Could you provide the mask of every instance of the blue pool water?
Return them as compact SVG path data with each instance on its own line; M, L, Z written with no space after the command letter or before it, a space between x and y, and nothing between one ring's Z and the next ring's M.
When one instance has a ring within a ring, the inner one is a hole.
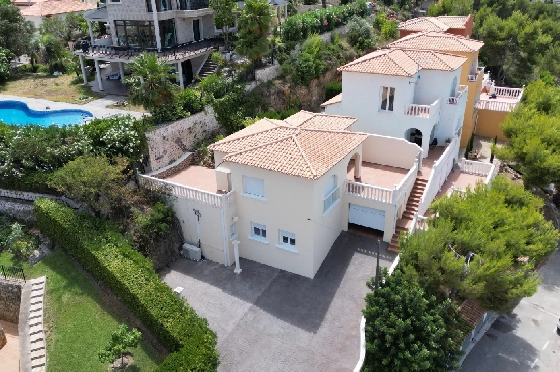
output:
M18 101L11 101L0 101L0 120L8 124L13 124L21 126L29 124L36 124L42 126L59 125L57 126L76 124L82 124L85 118L90 118L94 116L89 112L84 110L54 110L36 111L29 108L24 102Z

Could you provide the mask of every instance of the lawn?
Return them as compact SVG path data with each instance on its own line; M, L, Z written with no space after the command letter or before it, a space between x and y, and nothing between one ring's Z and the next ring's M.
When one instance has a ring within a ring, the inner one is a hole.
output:
M51 100L51 101L64 102L78 104L83 104L104 96L105 95L92 92L90 87L82 85L83 81L74 74L68 74L56 77L46 74L21 73L23 74L14 75L4 84L0 86L0 93L10 95Z
M44 275L48 277L47 281L45 327L47 335L47 371L108 371L108 366L98 361L97 353L109 340L111 334L124 319L109 303L101 289L92 282L86 273L71 260L67 253L60 248L56 248L50 255L34 266L29 266L26 262L22 262L7 251L0 252L0 264L24 267L26 278L34 278ZM157 352L142 340L138 348L129 350L133 353L134 362L125 371L152 371L163 359Z

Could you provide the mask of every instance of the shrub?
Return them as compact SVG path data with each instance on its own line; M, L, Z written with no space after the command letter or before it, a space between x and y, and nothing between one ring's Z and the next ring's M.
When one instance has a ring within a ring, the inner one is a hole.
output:
M340 82L331 82L325 85L325 100L328 100L336 96L341 93L342 93L342 83Z
M215 73L208 76L202 80L198 87L203 96L212 99L217 99L221 98L225 96L229 90L230 86L230 82L226 77L219 73Z
M177 297L169 287L159 279L157 273L153 270L151 261L132 249L128 242L118 231L118 227L109 221L95 218L89 215L80 213L48 199L40 199L35 202L34 207L37 223L41 230L66 250L99 280L109 287L159 340L170 352L180 352L170 355L170 361L163 363L159 371L165 371L166 366L172 365L177 359L177 354L181 355L181 362L186 370L215 371L218 365L218 353L216 349L216 336L209 328L206 320L199 317L191 307Z
M154 125L157 125L168 121L172 121L187 117L189 116L189 112L185 111L183 104L178 98L174 98L168 103L164 105L158 106L152 109L151 119Z
M319 73L317 73L314 59L312 55L303 51L299 56L296 62L295 67L295 71L294 80L296 84L305 85L309 84Z
M14 57L13 53L12 53L7 49L1 48L0 46L0 83L5 81L9 78L10 74L10 59Z
M347 37L349 44L359 50L371 49L374 45L372 27L365 19L355 16L353 16L349 21L347 27Z
M398 30L398 22L393 20L385 23L382 27L381 32L383 39L388 40L392 40L398 38L399 31Z
M182 105L183 110L191 114L191 115L200 112L204 110L205 102L202 97L202 95L200 91L196 89L192 88L187 88L178 93L177 99Z
M353 16L365 17L367 13L367 4L362 0L345 5L337 6L309 11L305 13L297 14L288 18L282 26L282 37L284 42L296 42L304 39L314 33L321 33L333 30L335 28L344 25Z
M134 211L134 222L138 225L139 229L138 233L134 240L138 242L138 246L142 247L148 245L144 243L153 241L159 237L168 235L170 231L169 227L172 221L174 215L172 209L166 205L157 201L147 213L142 213L139 211Z

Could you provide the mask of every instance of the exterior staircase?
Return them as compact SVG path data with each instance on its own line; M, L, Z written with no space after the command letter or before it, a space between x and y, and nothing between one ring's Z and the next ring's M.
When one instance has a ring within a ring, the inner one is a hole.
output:
M396 221L395 232L390 243L388 250L394 252L398 253L399 249L398 242L399 237L402 231L407 231L414 218L414 214L417 212L419 204L427 184L428 180L420 177L417 177L407 201L406 208L402 215L402 217Z
M212 62L209 57L208 57L198 73L199 78L202 79L212 74L216 71L218 67L217 64Z

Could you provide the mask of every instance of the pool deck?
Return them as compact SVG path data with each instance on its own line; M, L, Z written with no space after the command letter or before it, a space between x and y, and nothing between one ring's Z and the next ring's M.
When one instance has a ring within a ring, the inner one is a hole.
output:
M106 108L105 106L112 103L111 95L82 105L61 102L56 102L48 100L23 97L0 94L0 101L7 100L21 101L27 104L29 108L39 111L46 111L46 107L49 106L51 110L59 110L68 109L85 110L91 112L95 118L101 118L116 115L130 115L138 118L142 117L145 113L123 110ZM119 97L121 100L123 97Z

